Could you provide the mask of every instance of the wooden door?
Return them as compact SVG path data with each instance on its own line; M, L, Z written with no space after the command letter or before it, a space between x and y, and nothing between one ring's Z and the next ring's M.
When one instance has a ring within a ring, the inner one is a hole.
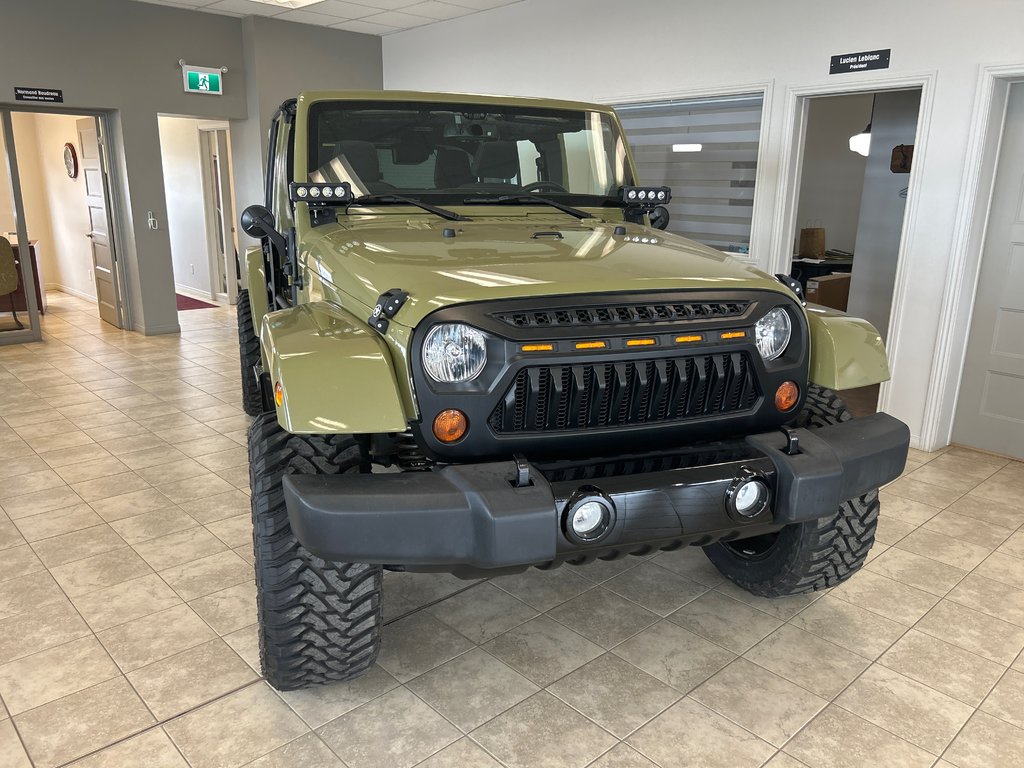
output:
M118 286L116 259L110 236L110 220L107 205L105 170L98 136L97 119L91 117L78 120L77 125L81 158L80 165L86 191L90 228L86 235L90 239L97 300L100 317L107 323L120 328L120 300Z
M953 435L955 442L1024 459L1024 82L1011 86L975 303Z

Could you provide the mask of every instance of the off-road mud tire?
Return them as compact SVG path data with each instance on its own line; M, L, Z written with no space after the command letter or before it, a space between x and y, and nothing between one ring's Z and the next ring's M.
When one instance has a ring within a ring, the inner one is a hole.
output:
M291 530L283 496L282 479L285 474L335 474L360 471L362 459L358 444L349 436L293 435L280 428L275 413L258 414L249 430L249 450L260 653L263 672L267 680L278 690L292 690L335 681L350 680L368 671L378 656L383 620L381 610L382 570L379 565L328 562L305 550Z
M242 399L243 409L249 416L255 416L263 412L263 400L259 384L254 375L254 367L261 362L260 342L254 328L248 290L239 291L236 303L237 318L240 352Z
M769 597L794 595L832 587L846 580L861 568L874 542L879 510L879 491L873 490L866 494L843 503L834 515L784 527L769 540L762 537L725 543L719 542L705 547L705 553L723 575L753 594ZM804 407L794 425L813 429L850 420L852 416L836 393L812 384Z

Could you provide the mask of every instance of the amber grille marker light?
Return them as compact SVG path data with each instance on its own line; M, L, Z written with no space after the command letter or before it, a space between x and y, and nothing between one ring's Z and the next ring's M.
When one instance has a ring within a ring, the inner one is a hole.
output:
M790 410L794 407L798 400L799 394L799 390L795 382L791 381L785 381L778 388L775 395L775 407L781 412L785 412Z
M577 342L574 347L578 350L601 349L606 348L607 344L605 341L592 341L588 342Z
M468 420L464 413L456 409L448 409L438 413L433 422L433 433L438 440L444 443L452 443L462 438L468 429Z
M656 340L652 338L642 338L638 339L630 339L625 342L628 347L645 346L650 346L656 344Z
M281 383L277 381L274 388L274 396L276 405L279 407L283 405L283 389Z
M698 334L699 335L685 335L676 337L675 340L676 343L687 343L698 342L702 340L702 336Z
M521 352L530 352L553 351L555 345L547 343L543 344L526 344L521 347Z
M731 331L729 332L723 332L721 335L721 339L725 340L745 337L745 331Z

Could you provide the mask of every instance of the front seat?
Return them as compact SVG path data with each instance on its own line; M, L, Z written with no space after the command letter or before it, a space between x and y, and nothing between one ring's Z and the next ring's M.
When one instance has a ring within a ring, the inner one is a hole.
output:
M436 151L434 178L435 187L439 190L455 189L473 183L473 175L470 155L461 149L450 147L439 147Z
M495 141L480 144L473 162L472 174L479 183L504 184L510 186L518 186L512 181L519 178L519 162L518 147L514 142L504 141Z
M335 168L330 175L338 175L337 181L345 180L358 182L353 184L353 192L357 195L361 194L360 186L370 193L382 193L395 188L383 180L376 147L370 142L358 140L344 140L336 143L333 152L335 158L342 158L356 178L352 179L343 178L349 173L341 173L341 168Z

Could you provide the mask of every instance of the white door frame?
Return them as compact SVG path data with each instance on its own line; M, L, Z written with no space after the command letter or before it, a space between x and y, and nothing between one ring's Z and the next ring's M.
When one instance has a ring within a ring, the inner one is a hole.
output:
M1010 84L1024 79L1024 60L1015 63L983 66L979 75L967 147L965 168L960 191L948 273L941 306L949 309L941 314L920 442L928 449L948 445L951 437L980 273L982 250L986 236L998 158L1004 127L1007 98Z

